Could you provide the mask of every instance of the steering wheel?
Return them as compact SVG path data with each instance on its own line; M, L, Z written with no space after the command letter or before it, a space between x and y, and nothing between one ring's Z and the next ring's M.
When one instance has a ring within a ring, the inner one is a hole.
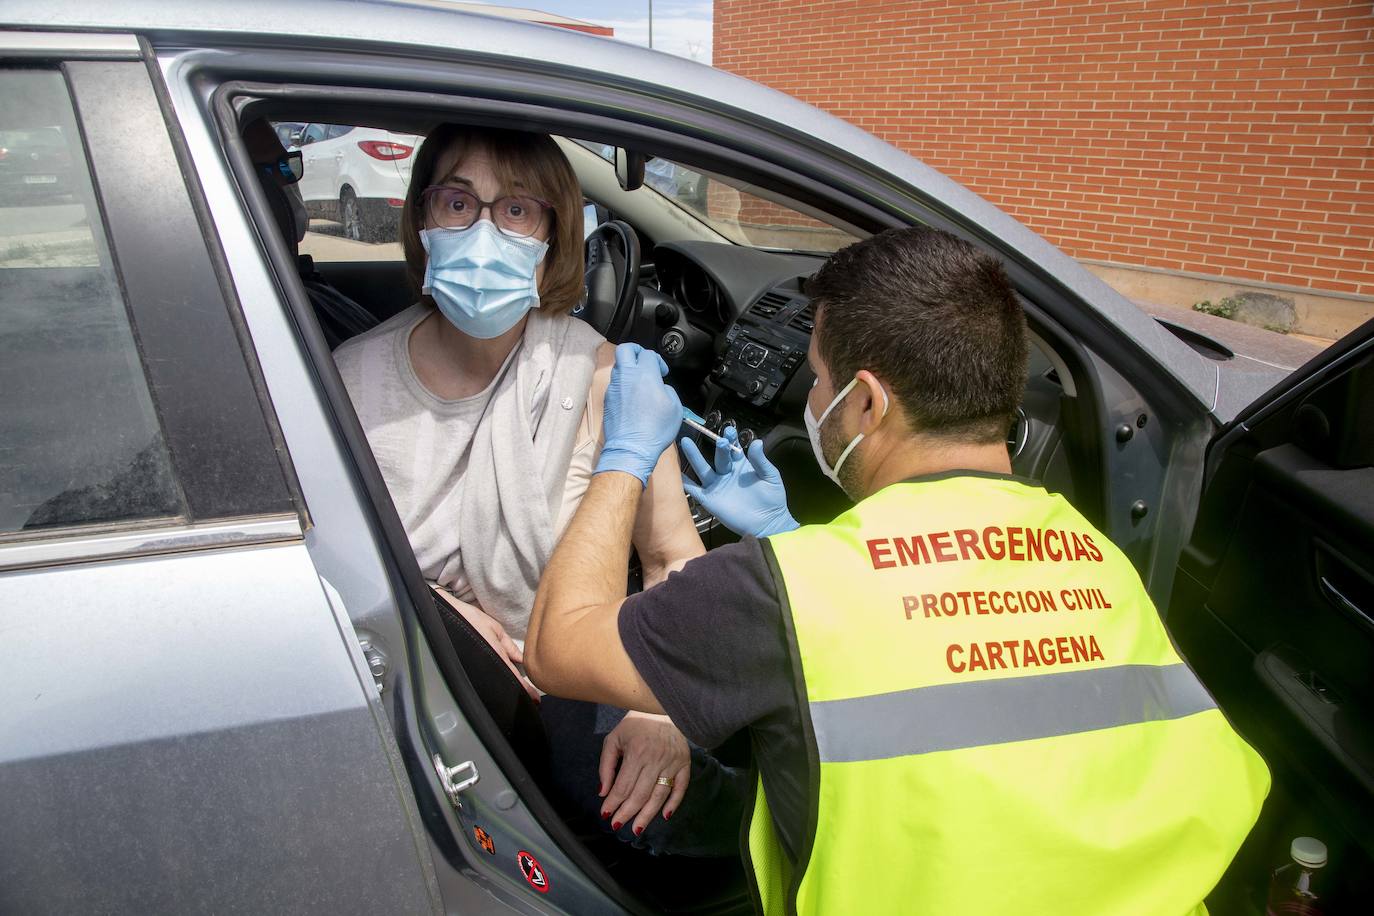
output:
M612 220L600 225L587 236L585 243L586 268L585 281L586 299L574 309L574 315L585 320L612 343L623 342L630 328L639 294L641 252L638 237L632 227L620 220Z

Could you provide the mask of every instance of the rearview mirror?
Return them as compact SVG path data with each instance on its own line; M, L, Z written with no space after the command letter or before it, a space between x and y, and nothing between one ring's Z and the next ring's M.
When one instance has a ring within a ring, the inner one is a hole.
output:
M640 152L617 147L615 151L615 169L618 182L621 188L626 191L632 191L642 187L644 180L646 157Z

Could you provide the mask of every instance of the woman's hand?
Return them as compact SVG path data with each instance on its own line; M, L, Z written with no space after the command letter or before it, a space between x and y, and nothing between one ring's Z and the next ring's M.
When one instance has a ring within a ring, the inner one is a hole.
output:
M526 691L537 704L540 699L540 694L534 686L520 671L517 666L523 663L523 654L520 648L499 622L475 606L459 600L444 588L438 587L437 591L453 609L477 630L503 660Z
M603 796L602 817L611 819L614 830L633 819L634 835L640 835L661 808L665 820L671 817L684 796L690 776L690 750L685 738L668 717L631 711L604 740L599 769L599 794ZM673 782L672 787L657 783L660 777L666 777Z

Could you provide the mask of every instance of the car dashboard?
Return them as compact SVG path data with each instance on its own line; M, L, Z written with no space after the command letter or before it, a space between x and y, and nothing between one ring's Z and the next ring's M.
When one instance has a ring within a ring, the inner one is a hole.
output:
M700 412L714 432L733 424L746 446L758 437L785 480L793 513L801 522L827 521L849 504L843 493L823 476L816 464L801 418L814 377L805 358L815 325L815 308L804 289L806 279L824 263L824 257L768 252L726 244L679 242L659 245L653 251L652 283L643 286L645 319L636 327L635 340L662 353L671 370L669 377L685 403ZM1061 401L1065 395L1064 366L1032 330L1027 388L1006 438L1014 473L1071 497L1072 481L1058 429Z

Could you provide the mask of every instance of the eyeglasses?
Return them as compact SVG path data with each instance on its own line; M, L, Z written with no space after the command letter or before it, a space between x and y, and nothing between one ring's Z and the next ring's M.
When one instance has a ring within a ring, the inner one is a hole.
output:
M466 189L449 186L430 186L422 192L421 199L430 223L441 228L460 229L471 227L485 210L490 209L493 221L499 230L506 234L517 237L527 237L534 234L542 224L545 214L554 209L549 202L529 196L506 196L493 201L484 201Z
M292 184L297 182L303 177L303 162L301 150L284 153L273 162L260 164L259 168L263 175L284 184Z

